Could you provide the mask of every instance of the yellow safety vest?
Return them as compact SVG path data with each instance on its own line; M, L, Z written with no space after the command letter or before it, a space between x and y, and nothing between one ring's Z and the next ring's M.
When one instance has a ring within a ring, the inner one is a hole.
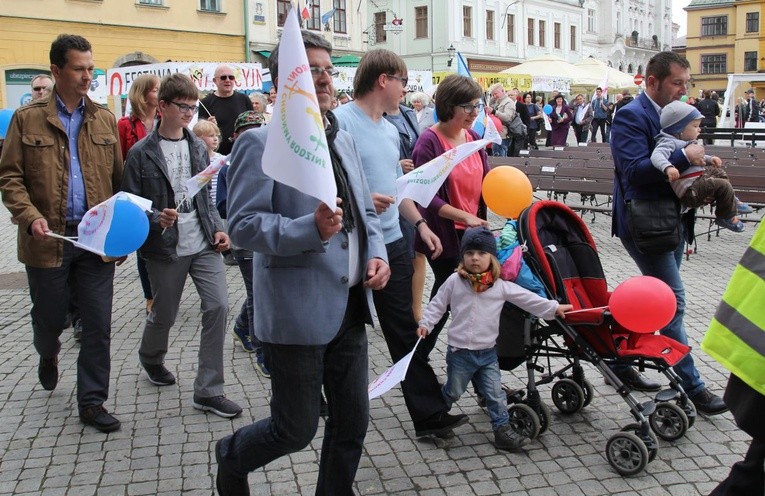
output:
M702 349L722 364L729 370L761 394L765 395L765 224L761 223L748 248L735 269L713 319L701 345Z

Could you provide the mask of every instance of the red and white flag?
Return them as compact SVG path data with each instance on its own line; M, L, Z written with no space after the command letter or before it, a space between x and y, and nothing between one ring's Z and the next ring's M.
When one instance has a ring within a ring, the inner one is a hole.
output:
M306 20L310 19L311 15L310 14L311 0L307 0L301 12L301 17Z

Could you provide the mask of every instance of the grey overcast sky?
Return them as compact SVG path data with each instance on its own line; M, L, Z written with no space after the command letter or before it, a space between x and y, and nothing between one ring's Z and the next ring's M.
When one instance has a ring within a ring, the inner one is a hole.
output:
M676 0L672 2L673 16L673 22L677 23L681 26L678 32L678 36L685 36L687 33L687 27L686 23L687 17L687 13L682 9L690 3L690 0Z

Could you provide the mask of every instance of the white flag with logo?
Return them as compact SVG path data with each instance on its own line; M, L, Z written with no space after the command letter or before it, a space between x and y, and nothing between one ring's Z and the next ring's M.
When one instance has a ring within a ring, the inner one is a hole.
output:
M264 173L276 181L294 188L303 193L316 198L335 210L337 190L322 116L318 102L295 9L289 11L281 38L278 59L279 72L278 76L277 97L268 131L266 145L262 159Z
M412 351L383 373L368 386L368 398L371 400L385 393L402 381L404 380L407 371L412 358L421 339L418 339Z
M396 196L397 205L405 198L409 198L424 207L428 205L435 195L454 167L470 156L488 145L489 139L483 139L462 144L446 152L423 165L400 177L396 180L397 198Z

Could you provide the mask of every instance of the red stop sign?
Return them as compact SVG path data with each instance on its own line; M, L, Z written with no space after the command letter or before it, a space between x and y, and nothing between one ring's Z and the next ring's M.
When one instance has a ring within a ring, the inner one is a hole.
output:
M644 76L641 74L636 74L634 77L633 82L634 80L634 84L638 86L642 84L644 80Z

